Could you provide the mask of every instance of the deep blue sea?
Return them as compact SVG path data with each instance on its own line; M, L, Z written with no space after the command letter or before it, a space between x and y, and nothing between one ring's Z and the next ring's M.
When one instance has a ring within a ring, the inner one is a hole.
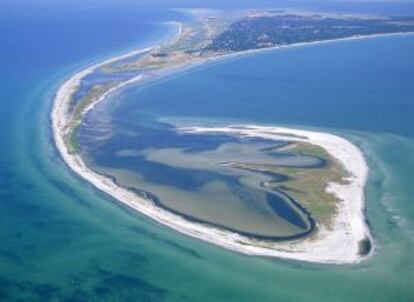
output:
M245 122L263 124L279 124L315 128L344 135L361 147L370 166L370 176L366 191L367 216L378 246L375 256L362 264L347 266L330 266L242 256L178 234L124 208L80 179L65 166L53 146L49 124L50 106L58 86L73 73L92 63L135 48L151 45L174 34L174 28L161 22L187 18L184 13L163 7L178 7L180 3L167 1L158 2L72 1L52 2L44 0L37 2L19 0L0 3L0 301L388 301L414 301L414 213L412 172L414 168L414 35L341 42L283 50L196 68L148 85L129 89L111 99L115 108L131 108L131 115L149 120L163 119L172 121ZM409 4L354 5L315 3L317 9L384 13L413 14L413 6ZM246 1L242 6L268 6L269 2ZM207 4L199 1L181 3L185 6ZM210 1L207 6L221 6L217 1ZM308 3L295 2L296 6L310 7ZM225 5L235 7L238 3L231 1Z

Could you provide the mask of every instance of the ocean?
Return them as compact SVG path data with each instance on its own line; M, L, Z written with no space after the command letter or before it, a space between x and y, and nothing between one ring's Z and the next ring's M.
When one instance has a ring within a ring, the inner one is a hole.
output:
M414 299L414 261L414 214L412 176L414 165L414 105L412 98L414 91L414 36L399 36L341 42L281 50L195 68L151 84L129 89L108 100L108 116L127 107L138 123L141 119L153 123L207 123L228 122L294 126L333 132L349 138L363 150L370 168L370 175L366 189L366 214L378 247L374 257L359 264L342 266L314 264L244 256L183 236L121 206L115 200L96 190L69 170L58 155L51 138L49 114L54 93L59 85L73 73L90 64L137 47L148 46L173 35L175 29L161 22L187 18L178 11L108 3L97 6L94 0L83 4L48 5L46 0L37 5L18 1L19 5L1 4L0 15L1 56L0 129L0 301L331 301L410 301Z

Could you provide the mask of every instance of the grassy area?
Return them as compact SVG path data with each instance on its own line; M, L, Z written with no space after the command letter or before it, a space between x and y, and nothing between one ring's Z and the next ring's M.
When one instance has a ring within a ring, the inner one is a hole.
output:
M68 131L65 137L65 142L68 148L70 154L76 153L78 149L77 132L82 120L84 110L91 104L97 100L100 96L119 83L118 81L113 81L105 84L99 84L92 86L92 88L88 90L87 94L81 99L75 103L72 100L71 114L72 116L67 126Z
M321 147L309 143L297 142L288 147L285 151L291 153L318 157L326 161L326 165L320 168L301 168L283 167L275 165L268 165L244 164L232 163L233 167L254 171L266 172L282 174L289 178L284 181L272 181L262 184L269 188L280 190L291 196L297 200L309 210L319 223L330 226L331 219L336 210L337 200L335 196L325 191L327 183L332 182L345 183L344 178L348 176L348 173L343 166L326 151Z
M66 143L68 150L69 153L72 154L76 153L78 150L78 141L77 136L78 128L80 127L75 127L77 128L72 129L71 133L66 137Z
M159 46L144 56L126 63L118 64L111 64L100 69L106 72L120 72L142 70L159 70L191 63L209 57L221 54L217 52L206 51L208 45L221 33L227 29L230 24L242 16L236 13L224 15L225 14L216 15L212 12L200 15L193 22L182 24L182 30L180 36L175 40L170 43Z

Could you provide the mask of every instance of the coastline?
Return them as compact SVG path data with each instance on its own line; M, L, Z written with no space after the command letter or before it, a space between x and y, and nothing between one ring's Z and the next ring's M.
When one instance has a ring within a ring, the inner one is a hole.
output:
M364 186L368 172L368 168L360 150L350 142L342 138L331 134L286 128L250 126L238 129L238 134L249 135L267 136L271 139L277 137L277 132L296 134L301 134L309 137L309 142L317 144L324 148L344 165L354 176L348 186L330 183L327 189L342 200L335 224L341 230L337 232L321 229L317 231L316 238L284 243L279 242L269 247L259 246L257 241L237 234L187 221L181 217L156 207L151 201L140 197L134 193L118 186L110 179L88 168L79 154L70 154L64 141L65 127L67 118L66 109L72 93L79 87L81 79L103 65L144 52L153 48L147 48L122 55L91 66L74 75L60 86L55 98L51 115L54 141L58 150L66 164L76 173L96 187L130 207L162 224L166 225L182 233L244 254L286 258L304 261L341 264L358 262L373 254L373 247L369 254L364 257L358 255L358 240L368 237L374 243L364 219ZM280 49L332 42L336 41L372 38L379 36L401 35L406 33L394 33L363 36L296 44L262 49L258 49L208 58L181 66L177 66L167 69L172 70L185 68L235 57ZM140 75L112 88L83 110L83 115L113 92L127 85L141 81L144 77ZM225 128L209 128L213 131L237 131L235 126ZM185 131L211 131L206 128L199 127L190 129L181 129ZM346 236L345 232L350 232L350 236ZM349 226L344 228L348 221Z
M328 230L320 225L315 237L307 243L306 237L302 242L298 242L294 248L303 253L312 254L324 253L334 255L342 261L331 261L335 263L347 263L358 262L372 255L375 247L375 243L365 219L364 187L368 176L369 169L361 150L348 140L333 134L292 128L267 126L247 125L231 125L223 127L182 127L177 130L188 133L224 133L232 135L261 138L273 140L298 141L307 142L317 145L323 148L344 166L351 176L347 178L347 184L327 183L326 191L335 195L340 201L333 223L332 230ZM371 251L367 255L358 257L357 254L359 242L365 238L369 239L372 245ZM347 255L349 251L354 251L352 257L352 252Z

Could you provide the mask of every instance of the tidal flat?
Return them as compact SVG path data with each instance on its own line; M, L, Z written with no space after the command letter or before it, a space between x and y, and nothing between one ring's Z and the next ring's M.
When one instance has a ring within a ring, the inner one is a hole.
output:
M249 236L272 240L283 240L305 236L314 230L311 216L291 201L288 196L290 189L282 184L294 181L293 174L281 173L287 167L301 171L325 170L327 164L323 158L281 150L290 144L282 140L278 142L258 139L242 139L228 135L210 135L176 134L174 129L157 129L145 127L129 127L128 133L124 135L117 134L98 147L89 141L90 136L98 137L96 133L92 134L86 129L79 134L81 138L82 151L90 166L98 172L114 176L121 186L152 193L157 199L158 205L194 221L220 227ZM247 165L262 166L262 169L247 169ZM318 184L322 192L325 184L321 180ZM270 183L279 183L281 188L271 187ZM280 172L272 171L275 167L280 167Z

